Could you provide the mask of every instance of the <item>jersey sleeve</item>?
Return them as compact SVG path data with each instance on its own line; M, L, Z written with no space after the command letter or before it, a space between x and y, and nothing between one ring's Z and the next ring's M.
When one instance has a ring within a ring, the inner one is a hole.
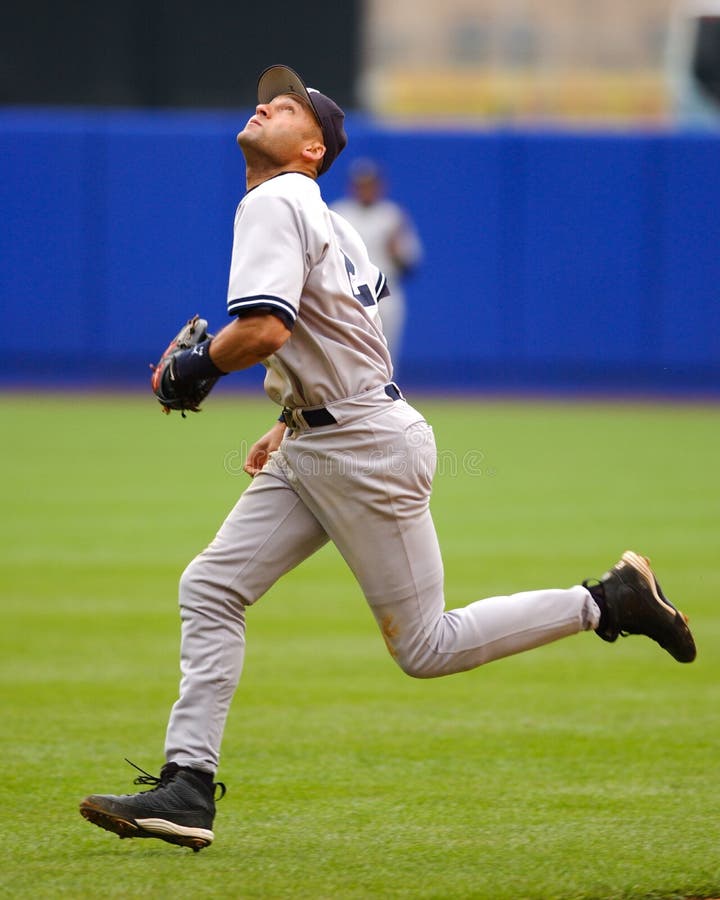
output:
M291 330L297 318L305 275L306 250L297 214L289 200L279 196L249 196L240 204L235 221L233 246L229 280L227 306L229 316L235 316L262 311L276 314Z

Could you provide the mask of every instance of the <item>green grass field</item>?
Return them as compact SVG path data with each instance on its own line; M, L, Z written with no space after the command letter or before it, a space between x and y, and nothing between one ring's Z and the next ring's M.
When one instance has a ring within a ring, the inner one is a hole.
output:
M87 792L129 792L133 775L124 756L153 772L161 765L165 724L178 682L177 579L183 567L210 538L248 479L240 471L243 447L265 430L273 414L267 401L223 394L210 398L201 416L164 418L151 397L0 395L4 473L1 555L2 817L1 897L354 898L479 898L517 900L720 897L720 605L719 407L636 404L415 400L434 424L441 460L432 505L445 556L448 607L496 593L545 586L566 586L602 573L628 547L651 556L667 594L689 613L700 651L696 663L682 667L644 638L629 638L611 646L586 633L460 676L422 682L409 679L392 663L351 574L331 546L289 575L249 612L247 664L227 728L221 772L229 793L218 805L215 844L197 855L158 841L122 841L82 820L76 806Z

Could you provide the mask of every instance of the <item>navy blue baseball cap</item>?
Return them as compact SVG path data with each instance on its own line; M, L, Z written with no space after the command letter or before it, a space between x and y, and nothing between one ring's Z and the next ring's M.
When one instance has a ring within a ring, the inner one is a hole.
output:
M259 77L257 94L259 103L266 104L280 94L297 94L310 105L321 128L326 151L318 175L322 174L328 170L334 161L347 144L347 137L344 127L344 112L334 101L315 89L307 87L301 77L290 67L283 65L273 65L264 70Z

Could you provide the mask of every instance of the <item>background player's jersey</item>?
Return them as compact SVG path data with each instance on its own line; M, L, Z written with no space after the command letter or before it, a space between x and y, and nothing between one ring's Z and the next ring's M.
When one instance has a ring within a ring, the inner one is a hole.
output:
M392 374L391 360L381 328L377 303L387 290L384 274L369 260L366 247L353 227L338 215L330 211L322 199L318 185L313 179L298 173L285 173L260 184L245 195L236 212L228 294L228 314L268 310L282 318L293 332L281 348L266 360L265 389L272 400L287 407L314 406L353 396L389 381Z
M331 209L349 221L362 237L367 248L370 259L378 265L393 286L393 292L399 278L406 272L415 268L420 261L422 254L422 247L416 229L407 215L399 205L387 199L381 199L369 204L364 204L353 198L344 198L331 205Z

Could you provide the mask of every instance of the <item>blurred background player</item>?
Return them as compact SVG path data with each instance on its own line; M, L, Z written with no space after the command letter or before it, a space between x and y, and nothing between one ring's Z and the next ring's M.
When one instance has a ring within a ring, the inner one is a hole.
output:
M370 259L387 276L390 292L380 303L380 316L396 374L400 363L401 346L406 314L405 279L420 263L422 256L422 245L415 225L407 211L386 196L387 185L384 174L374 159L358 158L350 166L348 196L332 204L332 208L352 224L360 235L368 249Z

